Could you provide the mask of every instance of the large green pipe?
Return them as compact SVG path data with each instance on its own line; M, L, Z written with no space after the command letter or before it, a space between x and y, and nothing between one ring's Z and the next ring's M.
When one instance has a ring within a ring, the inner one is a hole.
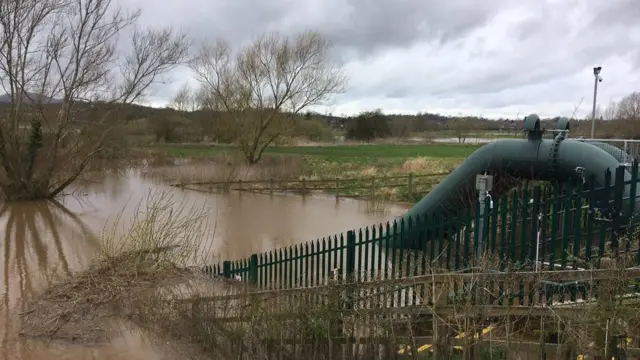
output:
M621 164L614 157L601 149L588 143L572 140L564 140L557 144L555 159L552 159L555 145L554 140L529 140L510 139L496 141L480 148L470 156L410 210L406 213L405 217L429 214L437 212L451 213L469 205L467 193L475 195L475 177L485 171L494 176L494 183L498 183L501 177L508 176L519 179L550 181L555 180L562 182L572 179L578 179L582 176L576 169L585 168L588 174L594 174L597 187L605 185L605 173L608 168L612 171L612 182L615 182L615 169ZM625 187L625 197L629 196L630 186ZM631 175L625 171L625 180L630 180Z
M588 143L599 148L613 156L618 161L623 164L633 164L633 157L631 156L625 151L617 147L607 143L595 141L585 141Z
M477 192L475 188L476 175L486 172L494 176L494 189L489 193L494 197L498 197L511 186L499 186L503 179L554 181L565 182L569 180L579 180L584 175L577 169L585 169L587 176L594 176L595 187L605 186L605 175L607 168L612 172L611 183L615 183L616 170L621 164L610 152L592 144L568 139L558 136L554 139L541 139L538 120L537 124L530 126L529 139L508 139L495 141L480 148L471 155L403 216L405 220L419 216L431 216L437 213L445 217L457 214L460 209L468 208L477 202ZM405 236L402 244L389 244L394 247L414 248L422 245L410 243L413 236ZM631 185L626 185L624 190L625 208L628 208ZM628 182L632 175L625 170L623 179ZM640 196L636 196L637 205L635 209L640 209ZM427 234L425 241L430 241Z

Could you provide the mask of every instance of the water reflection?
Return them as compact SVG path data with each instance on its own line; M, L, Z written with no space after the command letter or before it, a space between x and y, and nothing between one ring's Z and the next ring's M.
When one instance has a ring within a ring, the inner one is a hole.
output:
M83 184L81 191L74 191L79 196L65 196L58 202L37 202L13 204L0 204L0 244L3 265L0 269L0 294L2 298L0 305L0 358L26 360L46 358L86 359L133 358L161 358L150 346L142 344L136 334L126 331L108 346L89 350L80 346L51 344L18 338L20 313L26 310L27 303L54 282L70 274L87 268L99 250L101 231L110 229L118 215L122 216L116 231L124 233L137 205L155 191L161 191L173 196L177 202L197 206L206 206L209 211L207 222L216 231L205 242L214 255L210 260L233 259L353 229L391 219L406 210L401 206L386 206L387 211L371 213L366 202L347 199L341 199L338 207L333 197L311 196L304 198L292 195L264 195L248 193L211 194L173 188L142 178L133 170L124 176L108 175L100 181Z
M92 230L75 214L56 201L44 201L42 202L12 203L1 203L0 208L0 245L3 262L1 278L3 323L0 323L0 336L5 352L9 348L8 343L11 334L15 333L18 323L17 313L24 311L27 303L45 287L58 279L66 276L72 271L79 270L87 266L91 258L91 253L97 250L98 245L97 238Z
M95 234L85 225L81 219L56 201L22 203L5 203L0 206L0 227L2 235L2 252L3 256L2 283L4 290L6 307L14 307L16 299L29 300L35 288L40 288L35 284L43 282L47 284L57 277L68 275L71 268L80 268L88 262L86 254L97 249L98 243Z

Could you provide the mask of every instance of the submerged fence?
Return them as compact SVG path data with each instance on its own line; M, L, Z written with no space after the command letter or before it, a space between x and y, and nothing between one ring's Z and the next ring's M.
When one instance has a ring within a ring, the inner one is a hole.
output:
M638 212L636 194L639 190L638 161L629 166L606 171L604 186L596 187L595 175L576 182L535 184L525 183L496 199L486 201L484 215L480 217L479 204L462 210L454 216L447 217L437 213L364 228L250 256L244 259L223 262L206 268L208 272L243 281L256 288L274 290L323 286L337 278L351 282L363 282L404 278L441 273L468 272L479 266L492 271L530 271L564 269L601 268L602 262L621 255L633 256L633 262L640 265L640 238L631 218ZM408 286L390 301L407 305L435 301L422 289ZM411 245L409 249L397 244ZM481 220L486 226L478 227Z
M278 180L273 179L265 180L204 181L194 182L184 182L172 184L170 186L185 188L196 186L211 191L215 189L221 189L225 191L244 191L273 194L277 193L295 193L303 195L318 192L335 195L336 199L341 197L370 198L382 197L391 195L404 200L414 200L417 194L427 192L443 178L449 174L447 171L443 173L421 174L412 174L392 176L380 176L349 178L300 179Z

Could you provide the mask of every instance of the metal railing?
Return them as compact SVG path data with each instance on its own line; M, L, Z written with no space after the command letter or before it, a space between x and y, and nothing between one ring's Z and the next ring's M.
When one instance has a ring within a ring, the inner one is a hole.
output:
M639 213L636 196L639 188L638 162L631 168L631 180L625 180L623 176L612 177L611 170L605 173L605 186L596 188L592 177L585 182L557 184L521 188L485 204L484 219L475 208L462 209L454 216L445 217L441 214L429 214L364 228L284 248L252 255L245 259L224 262L208 267L207 271L228 278L236 278L258 289L277 290L323 286L338 278L360 283L407 278L432 274L457 272L481 265L476 255L479 244L483 244L484 252L491 261L490 267L495 270L518 269L522 271L557 270L599 267L602 258L622 253L632 254L640 265L640 238L635 232L631 219ZM434 301L418 286L410 286L399 290L389 306L409 306ZM481 234L476 225L480 220L485 224ZM629 171L628 167L622 166L616 172ZM625 195L625 188L631 188L630 195Z
M626 153L626 161L622 161L625 165L630 166L633 160L640 160L640 140L626 139L592 139L576 138L575 140L591 143L595 143L608 144L618 148L621 153L619 159L624 159Z

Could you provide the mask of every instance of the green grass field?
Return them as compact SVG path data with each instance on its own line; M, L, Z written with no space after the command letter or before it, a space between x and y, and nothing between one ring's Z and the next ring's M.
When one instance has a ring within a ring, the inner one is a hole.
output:
M268 147L263 157L266 161L268 157L295 157L299 159L292 162L298 164L292 168L290 176L303 177L310 180L325 179L391 179L388 183L397 183L399 180L392 180L393 176L437 174L444 174L450 172L467 157L481 146L479 145L446 144L401 145L384 145L290 146ZM156 147L170 157L187 158L210 158L232 156L233 162L242 162L242 157L237 148L229 146L184 145L169 144ZM416 200L407 196L406 188L393 186L385 187L378 181L377 194L391 199ZM418 184L416 196L429 191L444 175L423 179L424 184ZM342 189L345 195L359 196L361 191L370 191L366 190L356 190ZM362 180L369 184L371 180Z
M423 145L338 145L316 146L281 146L269 147L265 152L264 157L275 156L294 156L301 159L300 175L310 179L379 177L405 175L409 173L418 174L437 174L449 172L481 146L479 145L449 144L425 144ZM241 156L234 147L226 146L180 145L169 144L160 147L171 157L211 158L233 154L240 161Z
M265 154L282 155L312 156L326 159L345 160L339 158L361 158L366 159L427 157L434 158L465 158L481 146L479 145L447 144L427 144L423 145L347 145L325 146L302 146L268 147ZM170 156L177 157L201 157L214 156L234 148L227 146L217 146L213 147L195 146L166 145L165 148Z

